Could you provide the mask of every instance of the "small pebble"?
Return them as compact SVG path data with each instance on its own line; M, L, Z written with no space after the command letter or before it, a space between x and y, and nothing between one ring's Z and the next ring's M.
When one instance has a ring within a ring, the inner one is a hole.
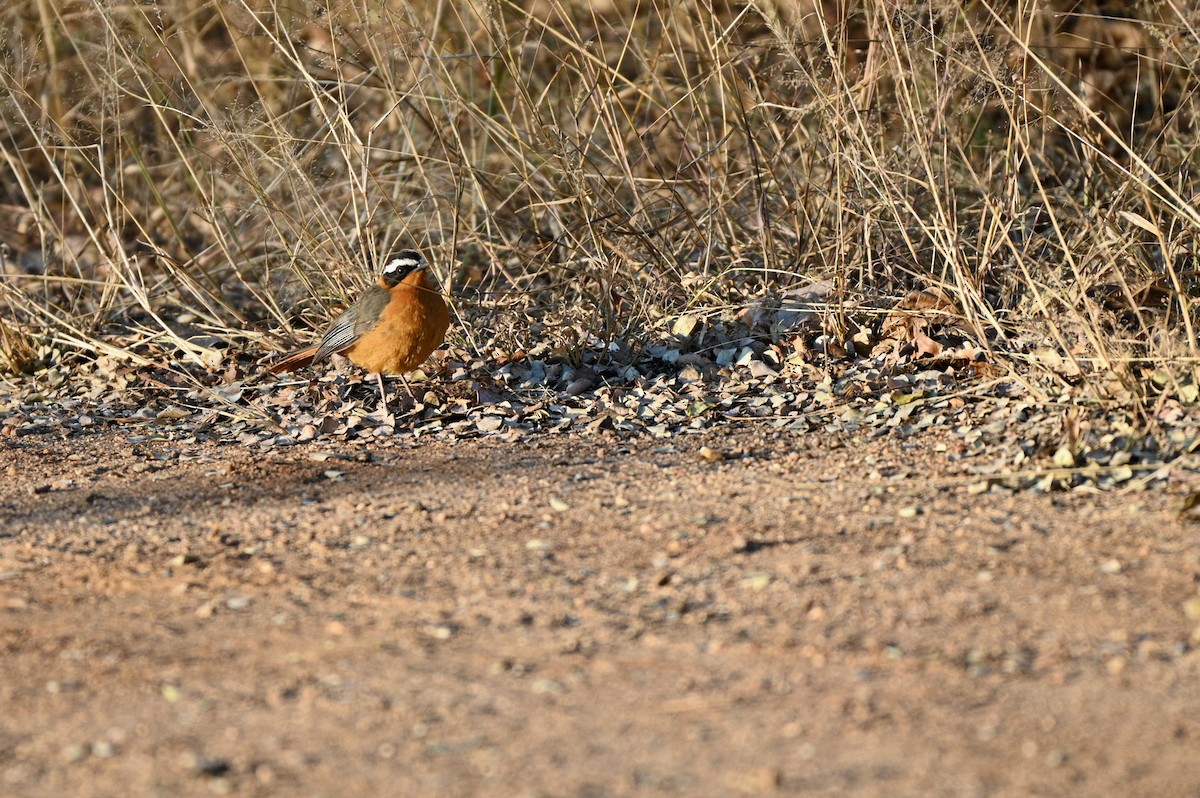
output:
M438 640L448 640L453 634L453 630L451 627L444 625L437 625L430 628L427 633L432 638Z
M542 678L534 681L531 686L531 690L536 694L561 694L564 689L561 684L553 680L546 678Z
M1074 455L1068 447L1063 446L1056 450L1053 456L1053 463L1061 468L1073 468L1076 464L1076 459Z
M226 760L216 757L200 756L196 758L194 769L198 775L209 776L220 776L226 774L230 769L230 765Z
M503 419L498 416L486 416L476 423L476 429L482 433L488 433L498 431L503 425Z
M87 747L77 744L73 744L67 746L62 749L62 759L68 763L75 763L81 761L87 757L88 753Z

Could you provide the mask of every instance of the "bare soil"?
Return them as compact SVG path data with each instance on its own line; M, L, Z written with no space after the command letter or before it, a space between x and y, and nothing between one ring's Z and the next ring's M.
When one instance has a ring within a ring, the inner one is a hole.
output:
M1200 655L1185 603L1197 595L1200 541L1169 490L1146 493L972 493L930 434L905 440L786 435L745 426L666 440L544 435L519 443L402 441L390 448L319 443L269 450L143 439L145 431L126 429L67 439L29 434L0 443L6 478L0 485L0 793L11 796L281 796L968 795L1200 795Z

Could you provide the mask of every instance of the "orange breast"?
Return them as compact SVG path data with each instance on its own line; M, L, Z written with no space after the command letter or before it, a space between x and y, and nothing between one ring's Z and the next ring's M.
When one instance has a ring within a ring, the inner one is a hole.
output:
M441 294L426 280L426 271L422 269L408 276L391 290L392 298L383 311L375 328L361 336L355 344L343 353L352 361L368 371L388 374L402 374L416 368L442 343L449 324L449 312Z

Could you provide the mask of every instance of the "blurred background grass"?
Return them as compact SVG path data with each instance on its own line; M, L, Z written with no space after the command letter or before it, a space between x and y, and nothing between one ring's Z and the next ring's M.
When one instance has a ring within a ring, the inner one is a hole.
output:
M103 354L173 369L201 382L244 369L230 353L262 355L328 320L330 311L371 279L372 265L390 249L413 245L425 251L456 302L455 342L485 357L547 343L564 354L615 343L633 349L667 335L681 313L714 319L813 279L834 285L823 330L837 337L854 329L850 308L888 307L914 288L939 287L962 315L962 327L1010 367L1088 386L1090 399L1144 409L1162 397L1196 400L1196 73L1200 16L1190 3L875 2L646 0L638 3L569 0L270 2L14 0L0 10L0 353L12 373Z

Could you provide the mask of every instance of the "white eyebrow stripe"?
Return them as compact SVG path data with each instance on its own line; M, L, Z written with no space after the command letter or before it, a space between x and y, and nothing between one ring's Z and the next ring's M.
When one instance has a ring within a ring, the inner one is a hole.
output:
M398 270L404 267L420 265L421 261L419 259L410 257L396 257L383 268L384 273L390 273Z

